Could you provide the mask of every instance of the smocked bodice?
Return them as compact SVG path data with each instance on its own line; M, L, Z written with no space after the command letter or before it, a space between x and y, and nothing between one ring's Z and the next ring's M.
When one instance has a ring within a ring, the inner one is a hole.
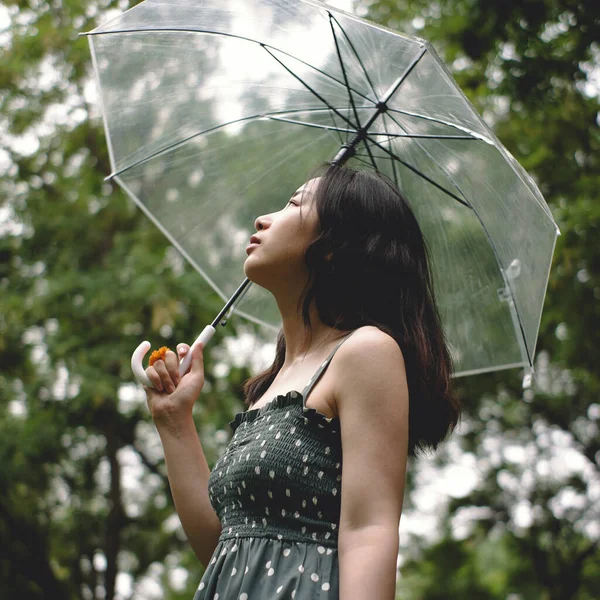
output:
M339 418L327 418L316 410L305 406L303 395L295 390L276 398L259 409L238 413L230 424L234 434L227 449L214 466L209 481L209 498L222 524L221 540L237 537L268 537L298 541L318 541L324 546L336 546L340 511L342 459Z

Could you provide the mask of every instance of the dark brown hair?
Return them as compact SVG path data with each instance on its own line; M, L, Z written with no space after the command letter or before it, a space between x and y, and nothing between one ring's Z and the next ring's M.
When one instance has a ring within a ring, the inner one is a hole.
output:
M339 166L323 165L313 175L321 178L313 196L319 222L319 234L306 250L305 257L309 278L299 300L298 308L302 315L308 340L310 337L310 305L314 299L321 322L336 329L349 331L365 325L375 326L390 335L398 344L404 356L409 392L409 453L413 455L420 450L435 449L459 421L460 406L451 386L452 365L434 298L427 244L407 200L390 179L381 174ZM248 380L243 387L246 404L250 406L266 392L284 363L286 347L283 328L277 336L275 360L269 368Z

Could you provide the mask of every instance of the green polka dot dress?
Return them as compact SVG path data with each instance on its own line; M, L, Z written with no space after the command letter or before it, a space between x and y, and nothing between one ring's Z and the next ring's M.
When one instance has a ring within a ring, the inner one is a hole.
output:
M340 513L342 470L342 453L339 418L330 418L305 405L308 395L347 335L334 349L301 393L295 390L278 396L262 407L237 414L230 423L233 435L225 452L216 463L209 478L209 499L222 524L222 532L193 600L259 600L282 599L311 600L339 598L339 576L337 542Z

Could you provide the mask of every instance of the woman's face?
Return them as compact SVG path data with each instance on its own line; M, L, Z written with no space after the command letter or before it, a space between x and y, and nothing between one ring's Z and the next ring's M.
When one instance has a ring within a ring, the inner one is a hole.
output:
M300 279L304 282L307 274L304 257L306 249L318 235L318 218L313 199L313 194L320 178L314 178L298 188L282 210L258 217L255 222L256 236L260 243L247 250L248 256L244 264L245 275L252 281L268 289L272 289L282 282L292 283L293 280Z

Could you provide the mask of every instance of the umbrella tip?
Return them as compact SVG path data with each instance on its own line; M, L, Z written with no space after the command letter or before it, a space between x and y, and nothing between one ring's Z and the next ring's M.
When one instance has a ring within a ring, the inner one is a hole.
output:
M525 371L524 373L522 385L523 389L529 389L532 387L533 379L533 367L527 366L529 367L525 367Z

